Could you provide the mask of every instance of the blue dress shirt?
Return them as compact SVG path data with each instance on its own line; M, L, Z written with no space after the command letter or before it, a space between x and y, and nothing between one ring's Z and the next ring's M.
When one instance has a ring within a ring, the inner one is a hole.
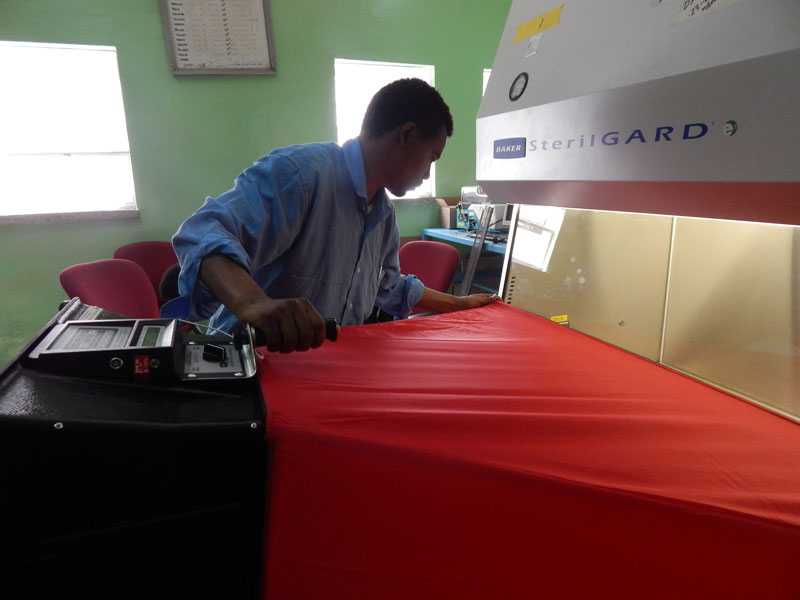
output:
M180 226L172 241L180 261L179 293L188 309L187 318L194 320L211 318L211 325L226 331L232 331L238 323L235 315L218 301L198 278L203 257L213 254L224 254L245 268L268 296L275 298L306 297L324 318L336 318L342 325L361 324L376 306L397 318L405 318L421 298L424 286L416 277L400 274L398 257L399 235L394 212L383 189L378 192L372 206L368 205L363 157L359 141L354 138L341 147L332 143L306 144L277 149L257 161L237 177L233 188L215 198L209 197L202 206Z

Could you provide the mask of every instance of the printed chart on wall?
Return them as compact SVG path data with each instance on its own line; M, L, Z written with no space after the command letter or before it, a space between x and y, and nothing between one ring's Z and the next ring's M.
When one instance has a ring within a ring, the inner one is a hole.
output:
M272 42L271 19L268 0L161 0L162 16L173 73L183 75L238 74L269 74L275 72L275 54Z

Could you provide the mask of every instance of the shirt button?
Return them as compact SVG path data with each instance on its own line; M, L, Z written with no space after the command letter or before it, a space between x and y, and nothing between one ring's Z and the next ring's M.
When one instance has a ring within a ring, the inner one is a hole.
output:
M356 272L357 272L359 275L361 271L360 267L358 267Z
M349 308L352 309L353 307L353 303L351 303L353 302L349 303Z

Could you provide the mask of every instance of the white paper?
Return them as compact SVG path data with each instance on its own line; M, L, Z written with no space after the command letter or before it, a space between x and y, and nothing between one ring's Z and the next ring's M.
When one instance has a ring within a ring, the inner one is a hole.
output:
M271 67L266 32L263 0L170 0L168 4L170 32L175 50L176 65L178 69L243 69L254 68L265 69Z

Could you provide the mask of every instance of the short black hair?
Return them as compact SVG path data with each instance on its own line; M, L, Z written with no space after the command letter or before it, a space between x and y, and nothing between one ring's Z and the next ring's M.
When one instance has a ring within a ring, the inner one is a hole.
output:
M425 138L431 138L445 126L449 138L453 133L453 120L448 106L435 88L418 78L408 78L397 80L385 86L377 92L370 102L362 124L362 132L372 138L380 136L408 122L412 122L418 127Z

